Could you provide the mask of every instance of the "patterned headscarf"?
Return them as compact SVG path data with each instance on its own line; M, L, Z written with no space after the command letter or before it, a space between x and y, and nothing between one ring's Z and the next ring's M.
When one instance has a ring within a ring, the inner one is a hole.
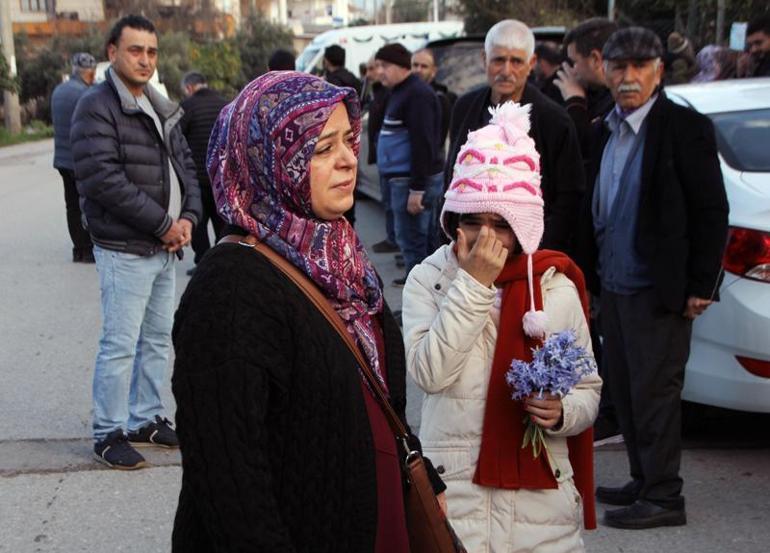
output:
M248 231L296 266L320 288L345 323L383 385L372 317L383 309L383 296L378 277L355 231L345 218L329 221L317 218L312 212L310 193L310 162L320 134L334 109L344 102L355 138L353 149L358 156L361 125L358 99L353 89L339 88L311 75L287 71L267 73L248 84L233 102L223 108L212 131L208 150L207 165L218 210L223 219Z

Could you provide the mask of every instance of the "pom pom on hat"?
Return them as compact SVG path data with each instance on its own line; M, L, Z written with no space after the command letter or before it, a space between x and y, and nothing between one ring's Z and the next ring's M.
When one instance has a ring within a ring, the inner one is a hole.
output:
M532 256L530 253L527 260L528 291L530 298L530 309L524 315L522 320L523 324L523 329L526 335L532 338L544 340L546 338L548 323L548 316L544 311L535 309L533 282L533 265Z

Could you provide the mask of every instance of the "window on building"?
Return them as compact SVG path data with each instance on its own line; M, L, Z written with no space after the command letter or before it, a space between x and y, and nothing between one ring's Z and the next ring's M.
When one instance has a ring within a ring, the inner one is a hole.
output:
M49 0L20 0L21 10L24 12L47 12L49 8Z

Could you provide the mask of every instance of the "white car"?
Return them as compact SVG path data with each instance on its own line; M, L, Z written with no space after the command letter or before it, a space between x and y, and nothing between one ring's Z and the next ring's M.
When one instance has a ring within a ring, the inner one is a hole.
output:
M691 351L686 371L683 399L698 403L745 411L770 413L770 78L723 81L665 87L666 93L673 101L690 107L708 116L715 124L721 166L730 207L729 223L730 232L723 262L725 273L720 292L721 301L712 305L694 324Z

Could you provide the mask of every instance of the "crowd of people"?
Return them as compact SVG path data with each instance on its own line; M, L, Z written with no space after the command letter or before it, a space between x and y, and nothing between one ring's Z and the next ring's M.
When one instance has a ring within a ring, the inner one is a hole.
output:
M94 85L95 58L85 52L72 57L73 77L54 91L55 165L63 179L74 262L95 262L101 288L102 328L93 380L93 455L110 468L129 470L147 466L137 446L182 447L183 478L173 535L173 551L410 551L400 460L411 451L424 451L436 500L469 552L583 551L582 530L596 527L595 500L618 508L605 511L604 524L626 530L687 524L680 461L680 401L693 321L718 299L728 208L711 120L666 98L665 85L678 79L697 81L770 73L770 19L761 18L748 24L746 61L715 45L694 54L689 39L673 33L665 45L653 31L592 18L567 32L562 45L537 44L531 28L513 18L498 22L486 34L481 60L488 82L458 97L436 80L437 60L428 48L411 52L399 43L385 44L355 75L345 68L345 49L335 45L325 49L323 78L295 72L292 52L275 51L266 72L227 103L198 71L183 76L181 107L148 84L161 54L154 23L139 15L118 20L107 38L110 67L103 82ZM394 254L403 271L403 312L393 314L384 298L383 284L354 228L362 115L368 110L369 151L361 158L378 167L386 234L371 250ZM532 348L566 331L594 363L567 395L536 391L521 401L512 401L505 376L513 361L532 362ZM297 283L306 281L333 310L405 426L406 372L425 393L421 428L400 444L355 356ZM628 453L629 481L622 487L594 486L593 440L621 433ZM196 255L192 277L175 314L175 265L189 244ZM161 398L172 343L176 354L172 385L177 404L176 428L166 416ZM538 427L546 453L522 447L523 419ZM299 274L293 277L256 248L263 244ZM209 243L209 220L219 245Z

